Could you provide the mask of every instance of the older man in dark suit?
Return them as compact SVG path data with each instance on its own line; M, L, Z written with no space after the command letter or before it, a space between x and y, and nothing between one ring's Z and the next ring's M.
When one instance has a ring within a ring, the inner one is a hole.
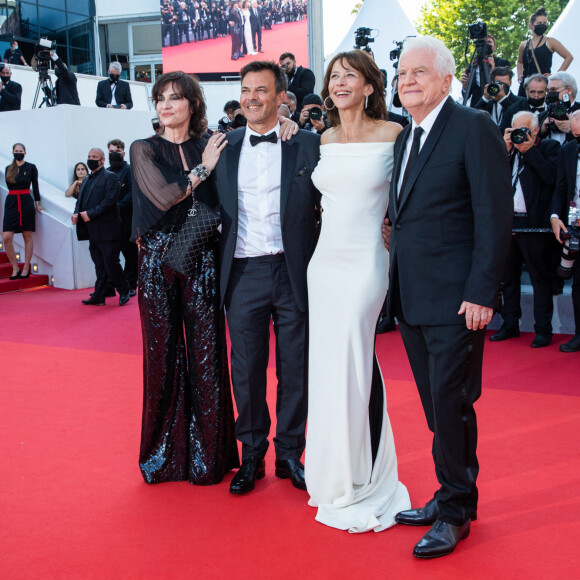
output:
M399 64L399 93L402 104L412 117L412 123L400 133L395 145L395 159L386 230L390 228L390 261L389 312L397 318L429 428L433 433L432 451L439 488L432 499L422 508L400 512L395 519L405 525L433 525L414 548L413 554L421 559L448 555L470 531L470 522L476 518L478 494L476 483L478 464L476 453L477 428L474 404L481 394L481 378L485 328L493 315L510 238L513 208L508 158L499 132L487 114L457 104L448 96L455 69L453 55L439 40L429 37L419 37L406 40Z
M262 8L258 4L257 0L252 0L250 8L250 22L252 35L253 47L254 52L259 51L257 52L263 53L262 46L262 35L263 21Z
M311 180L311 174L319 157L319 136L301 130L289 140L281 143L279 135L278 109L285 99L286 78L280 67L270 62L254 61L242 69L241 106L248 125L227 134L228 145L221 156L215 172L222 215L222 228L220 292L226 311L231 342L232 380L237 409L236 436L242 443L242 465L230 484L230 492L237 494L248 492L265 473L264 458L269 445L270 417L266 400L267 371L269 348L269 328L272 320L276 337L276 374L278 379L276 413L277 423L274 441L276 453L276 476L290 479L295 487L305 490L304 469L300 459L304 449L307 408L307 266L315 246L317 229L316 207L320 197Z
M89 151L87 164L92 173L82 182L72 219L73 225L77 225L77 236L81 239L89 239L91 257L95 265L97 275L94 292L90 298L81 302L86 305L104 306L107 293L107 283L109 279L120 295L119 304L122 306L128 303L130 298L129 287L119 260L120 246L122 235L122 225L117 204L120 192L120 182L116 175L104 168L105 157L102 149L94 148ZM77 224L85 226L81 229Z
M133 106L129 82L120 79L120 75L122 71L122 65L118 62L111 62L109 69L109 78L99 82L97 86L96 105L102 108L131 109Z

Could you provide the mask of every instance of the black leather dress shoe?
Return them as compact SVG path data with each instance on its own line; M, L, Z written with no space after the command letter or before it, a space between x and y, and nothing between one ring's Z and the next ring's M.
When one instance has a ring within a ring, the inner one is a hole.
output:
M121 294L119 298L119 305L122 306L127 304L130 300L130 294L128 293L126 294Z
M306 486L304 472L304 466L298 459L282 460L277 459L275 463L275 475L280 478L285 479L290 478L293 486L299 489L306 490Z
M395 331L397 327L394 321L392 321L388 318L381 315L377 325L376 334L381 334L393 331Z
M470 520L460 526L456 526L439 520L437 520L430 529L416 545L413 551L413 555L418 558L434 558L450 554L455 548L460 540L467 538L470 532Z
M104 300L98 300L93 297L91 298L86 300L82 300L83 305L89 305L102 306L106 305Z
M395 522L406 525L420 526L433 525L439 516L439 511L437 501L434 497L422 508L407 510L400 512L395 515ZM471 517L471 521L475 521L477 518L477 512L474 512Z
M580 334L577 334L569 341L560 345L559 350L566 353L579 352L580 350Z
M135 289L130 289L129 292L129 296L132 297L136 296L136 292L137 293Z
M520 336L519 328L509 328L502 326L498 332L490 337L489 340L494 342L503 341L512 338L516 338Z
M254 489L255 485L255 480L264 478L265 474L265 461L256 457L251 457L243 462L230 484L230 492L234 494L241 494L246 493Z
M531 348L540 348L545 347L550 345L552 341L552 335L546 334L536 334L536 335L531 344Z

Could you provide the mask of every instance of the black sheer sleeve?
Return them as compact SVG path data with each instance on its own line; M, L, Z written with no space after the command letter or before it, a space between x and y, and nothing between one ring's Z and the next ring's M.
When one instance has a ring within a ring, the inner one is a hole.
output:
M40 196L38 180L38 171L37 167L33 164L31 164L31 188L35 202L40 202Z

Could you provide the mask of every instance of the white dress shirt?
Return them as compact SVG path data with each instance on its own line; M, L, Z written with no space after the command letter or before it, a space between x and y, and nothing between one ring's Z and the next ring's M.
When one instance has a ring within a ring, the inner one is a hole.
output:
M251 146L250 135L261 136L247 127L242 146L238 174L238 232L234 258L243 258L277 254L284 251L282 240L280 216L280 197L282 158L282 147L279 139L276 144L266 142ZM274 130L279 138L281 126L277 124Z
M512 172L512 184L516 183L515 184L514 199L514 213L527 213L527 210L524 196L519 177L521 156L520 154L516 153L515 155L513 167Z
M400 195L400 191L405 170L410 153L412 145L414 131L416 127L420 126L423 130L420 141L420 151L424 144L440 112L447 100L447 96L439 103L423 120L419 126L414 120L412 122L411 131L407 140L403 156L399 179L397 185L397 190Z
M113 106L117 106L117 104L115 96L117 85L117 83L112 83L111 86L111 92L112 94L111 99L111 103L109 103Z

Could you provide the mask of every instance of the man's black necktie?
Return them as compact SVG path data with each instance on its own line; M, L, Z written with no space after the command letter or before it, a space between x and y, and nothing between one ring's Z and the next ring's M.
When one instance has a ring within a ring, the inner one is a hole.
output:
M419 153L421 136L424 130L419 126L414 129L413 138L412 144L408 160L406 165L400 190L399 191L399 196L403 192L407 181L411 172L413 166Z
M260 143L264 142L268 142L276 144L278 139L276 132L274 131L266 135L257 136L255 135L250 135L250 143L252 147Z

